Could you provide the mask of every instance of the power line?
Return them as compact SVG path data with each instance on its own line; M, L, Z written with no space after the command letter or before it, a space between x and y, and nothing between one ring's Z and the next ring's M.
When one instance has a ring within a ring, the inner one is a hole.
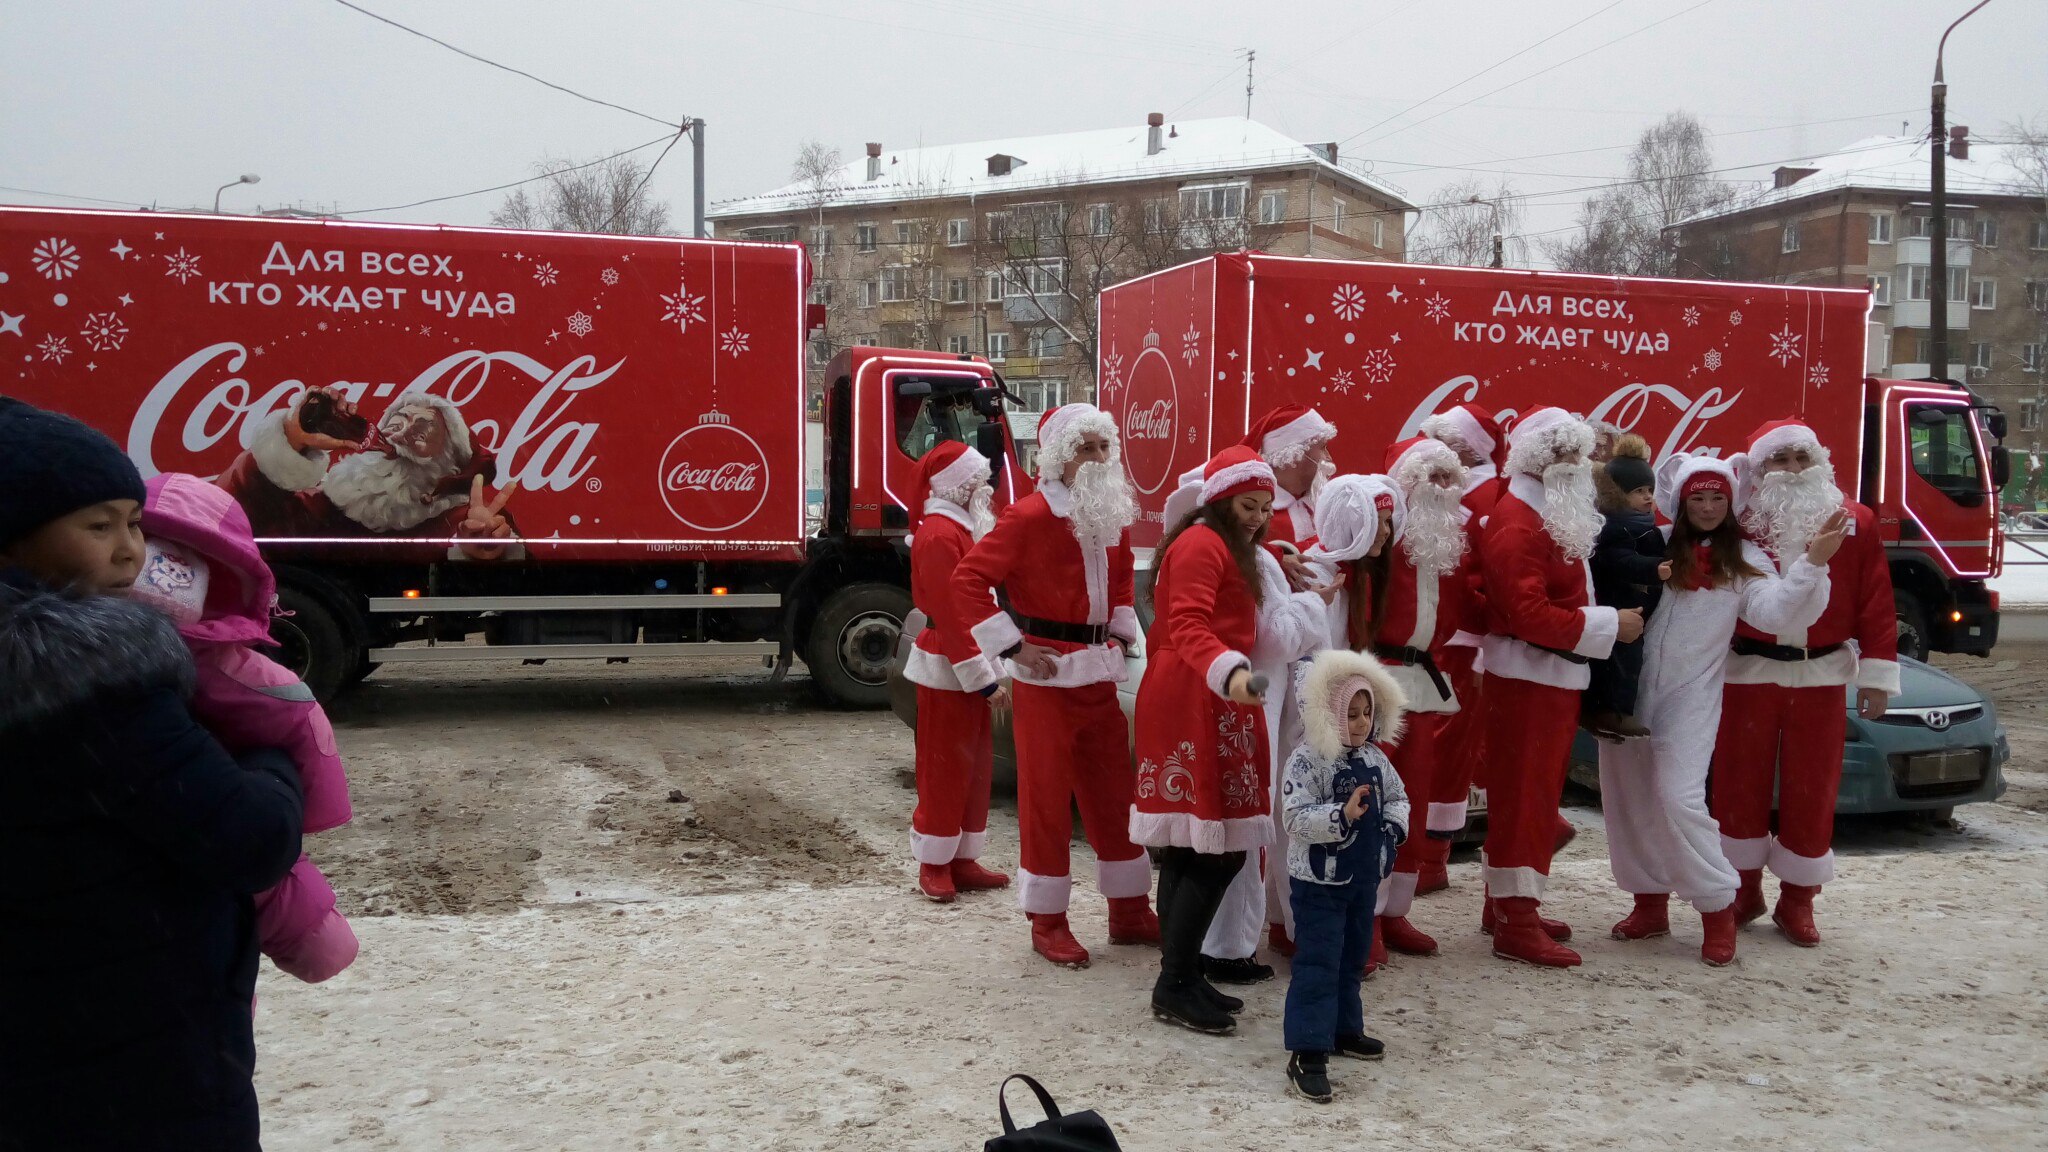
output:
M591 96L541 78L530 73L486 58L362 7L348 0L333 0L337 4L412 35L429 41L471 60L526 78L549 88L587 102L621 111L679 131L683 130L685 126L618 104Z
M50 198L120 206L126 208L137 206L141 201L133 200L114 200L96 197L74 195L20 187L0 186L0 191L11 192Z
M666 135L589 162L551 170L528 178L476 190L424 199L397 205L368 209L359 209L332 213L336 216L353 216L395 211L500 191L601 164L666 141L671 145L682 135L680 131L674 136Z
M668 143L650 166L630 196L624 199L617 205L601 231L609 231L622 212L636 201L644 190L662 161L673 147L690 130L686 128L678 131L675 136L669 139Z
M1720 138L1787 130L1795 128L1854 122L1874 118L1914 114L1918 109L1901 110L1728 131L1706 133L1709 137ZM1637 147L1640 141L1623 144L1583 148L1545 153L1498 158L1478 163L1503 163L1631 149ZM1401 165L1394 175L1441 169L1479 171L1491 171L1487 169L1456 165L1424 164L1385 160L1386 164ZM1544 175L1540 173L1509 173L1514 174Z

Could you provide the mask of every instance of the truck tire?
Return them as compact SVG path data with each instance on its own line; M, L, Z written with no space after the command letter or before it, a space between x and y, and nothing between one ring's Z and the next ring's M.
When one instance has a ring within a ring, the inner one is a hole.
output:
M1897 621L1898 652L1902 656L1924 661L1929 653L1930 637L1927 611L1912 593L1895 588L1895 610Z
M819 692L831 703L850 708L879 708L889 706L888 674L895 657L898 635L913 604L907 590L894 585L876 582L848 585L827 596L813 621L803 656Z
M279 645L272 657L300 678L323 704L330 701L351 681L351 676L366 658L323 598L288 583L278 587L278 614L271 619L271 638Z

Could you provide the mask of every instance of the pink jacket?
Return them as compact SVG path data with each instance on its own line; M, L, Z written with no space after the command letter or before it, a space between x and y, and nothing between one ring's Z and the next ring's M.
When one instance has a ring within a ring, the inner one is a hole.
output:
M170 615L194 656L198 679L190 707L193 715L230 751L267 747L285 751L297 765L304 794L304 832L309 835L345 824L352 816L345 774L331 724L307 687L284 668L254 649L269 644L269 617L276 598L274 575L261 557L245 512L227 492L192 476L173 473L151 479L141 522L149 549L133 594ZM357 942L324 875L304 855L283 882L256 897L261 948L284 971L309 982L323 981L345 968L356 956Z

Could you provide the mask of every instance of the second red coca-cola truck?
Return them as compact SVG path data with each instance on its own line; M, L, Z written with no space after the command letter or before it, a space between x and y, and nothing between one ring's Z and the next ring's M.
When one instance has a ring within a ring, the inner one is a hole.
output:
M806 436L807 261L799 246L197 215L0 208L0 391L83 418L123 444L145 474L177 470L214 478L238 497L279 576L283 656L325 697L387 662L731 654L804 660L827 696L851 704L879 704L909 595L902 539L915 459L940 439L964 439L996 462L999 503L1017 484L996 375L980 360L864 347L842 353L829 369L821 461ZM824 474L822 502L810 502L807 475Z

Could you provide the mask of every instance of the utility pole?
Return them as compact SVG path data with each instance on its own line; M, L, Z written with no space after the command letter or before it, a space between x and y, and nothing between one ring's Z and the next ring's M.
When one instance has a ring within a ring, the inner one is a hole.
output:
M1252 102L1254 88L1253 81L1253 70L1256 53L1255 49L1246 49L1247 61L1246 110L1245 116L1248 120L1251 116Z
M1948 275L1945 179L1947 132L1945 121L1946 84L1943 76L1942 59L1947 37L1964 21L1991 1L1981 0L1949 26L1938 44L1936 65L1931 93L1931 140L1930 283L1930 349L1929 376L1938 379L1948 378Z
M708 238L706 219L705 150L705 121L701 118L693 118L688 123L692 141L694 206L693 211L693 237Z

